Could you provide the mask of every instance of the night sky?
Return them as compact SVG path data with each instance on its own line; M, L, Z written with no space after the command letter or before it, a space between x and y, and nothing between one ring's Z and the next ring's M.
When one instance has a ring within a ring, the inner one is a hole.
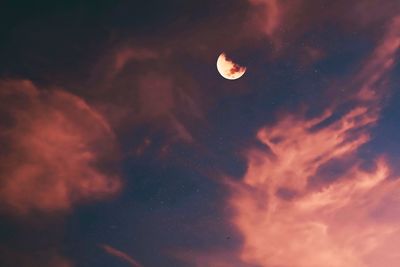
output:
M39 1L5 0L0 5L0 267L391 267L400 266L400 77L400 2L396 0L248 0L94 1ZM216 68L217 58L223 53L238 65L246 68L244 75L236 80L224 79Z

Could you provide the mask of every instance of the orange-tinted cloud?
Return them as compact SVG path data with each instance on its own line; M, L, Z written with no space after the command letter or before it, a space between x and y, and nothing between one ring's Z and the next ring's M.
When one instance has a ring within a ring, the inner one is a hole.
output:
M143 267L140 263L127 254L123 252L108 245L100 245L101 248L108 253L125 261L134 267Z
M1 180L0 199L7 210L21 214L26 214L32 211L48 212L69 210L77 203L108 197L118 192L121 186L120 179L111 168L107 168L115 154L115 146L113 133L105 119L80 98L64 91L41 91L28 81L9 81L1 83L0 87L1 111L6 119L3 123L0 141L5 144L1 152L0 175Z
M307 119L300 115L285 115L274 125L263 128L258 133L257 137L269 150L251 149L248 153L248 168L242 181L231 183L232 193L230 204L234 211L232 222L243 236L244 242L240 257L244 262L264 267L278 266L283 267L318 267L322 266L337 267L367 267L396 266L400 264L397 248L400 244L400 227L398 223L398 211L400 187L400 179L391 179L389 166L383 158L376 159L372 170L367 171L361 167L362 160L356 160L354 165L343 169L343 174L329 183L318 170L333 160L343 159L355 156L360 147L370 139L368 128L378 121L378 103L387 73L393 65L394 57L400 46L399 18L395 18L381 43L362 67L359 73L350 83L349 87L357 87L354 96L360 103L338 119L330 122L331 115L335 113L335 107L331 107L319 118ZM320 188L311 187L310 182L315 177L323 182Z

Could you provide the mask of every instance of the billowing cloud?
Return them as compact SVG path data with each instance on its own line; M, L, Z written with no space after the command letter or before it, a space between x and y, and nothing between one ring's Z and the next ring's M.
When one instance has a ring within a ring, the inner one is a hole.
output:
M77 203L106 198L118 192L121 186L121 181L113 168L111 159L115 154L115 144L113 133L105 119L80 98L74 95L60 90L50 91L38 90L30 81L7 81L0 84L1 113L3 113L0 140L2 144L0 171L0 197L5 209L18 214L26 214L32 211L48 212L69 210Z
M319 170L331 161L348 159L357 154L361 146L370 140L368 128L377 122L379 107L378 103L387 73L393 65L394 57L400 46L399 18L395 18L383 40L362 67L360 71L348 85L354 88L352 96L358 103L343 115L335 118L336 107L330 107L321 117L312 119L299 115L283 115L276 124L259 130L257 137L265 146L265 150L251 149L248 153L248 168L241 182L232 182L232 194L230 204L234 211L233 222L243 236L244 242L240 255L242 260L250 264L266 267L318 267L322 266L337 267L364 267L397 266L400 261L397 251L399 244L400 230L398 214L400 180L390 178L390 168L383 157L376 159L369 170L362 168L362 159L355 159L353 166L343 166L343 173L329 182ZM322 186L316 187L310 182L313 178L321 181Z

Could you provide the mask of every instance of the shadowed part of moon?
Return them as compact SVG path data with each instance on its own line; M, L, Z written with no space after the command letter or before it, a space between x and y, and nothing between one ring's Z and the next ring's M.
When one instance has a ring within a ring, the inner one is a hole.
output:
M233 62L232 60L228 59L225 53L223 53L219 55L217 62L217 69L221 76L227 79L231 80L235 80L243 76L243 75L246 71L246 67L241 66Z

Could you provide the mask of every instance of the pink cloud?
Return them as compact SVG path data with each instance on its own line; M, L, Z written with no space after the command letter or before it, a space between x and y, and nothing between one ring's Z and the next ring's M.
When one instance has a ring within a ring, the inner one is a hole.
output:
M120 178L110 170L102 169L99 164L103 163L108 164L115 153L114 135L106 120L82 99L69 93L60 90L50 91L41 91L28 81L9 81L1 83L1 94L2 110L7 114L10 120L9 125L2 131L1 140L7 144L7 148L1 152L2 161L0 165L2 186L0 190L0 199L7 210L20 214L27 214L32 211L48 212L69 210L76 204L110 197L119 191L121 187Z
M397 221L389 218L374 216L374 212L386 206L385 198L399 194L399 180L393 181L387 180L389 169L384 161L378 161L376 170L370 173L365 172L356 167L345 174L343 179L326 186L320 191L303 192L290 201L280 198L276 194L280 185L273 181L268 185L249 186L240 188L232 201L233 206L238 209L234 221L243 235L245 240L241 256L243 261L264 266L288 266L295 267L330 266L334 267L361 266L394 266L399 263L400 258L396 257L396 246L400 245L397 241L392 239L394 235L399 237L400 231ZM252 178L248 172L246 178ZM265 168L269 166L259 166Z
M317 189L310 186L310 179L321 174L317 171L330 161L355 156L361 146L370 140L369 128L378 121L378 104L385 79L393 64L394 57L400 46L399 21L397 17L390 26L383 40L350 83L350 85L358 88L352 96L361 102L339 119L325 126L320 125L336 111L331 107L319 118L307 119L300 115L283 115L276 124L262 129L258 132L257 138L268 147L269 151L251 148L247 154L248 168L241 182L229 182L232 192L230 204L234 211L232 221L244 238L243 248L239 254L242 261L259 266L316 267L324 266L337 267L365 267L398 266L400 261L397 251L400 238L400 227L398 223L398 211L400 187L400 179L390 179L390 167L383 157L376 159L372 171L364 171L359 159L354 165L345 169L343 175L331 182L325 181L321 187ZM324 182L324 177L320 175L319 179Z

